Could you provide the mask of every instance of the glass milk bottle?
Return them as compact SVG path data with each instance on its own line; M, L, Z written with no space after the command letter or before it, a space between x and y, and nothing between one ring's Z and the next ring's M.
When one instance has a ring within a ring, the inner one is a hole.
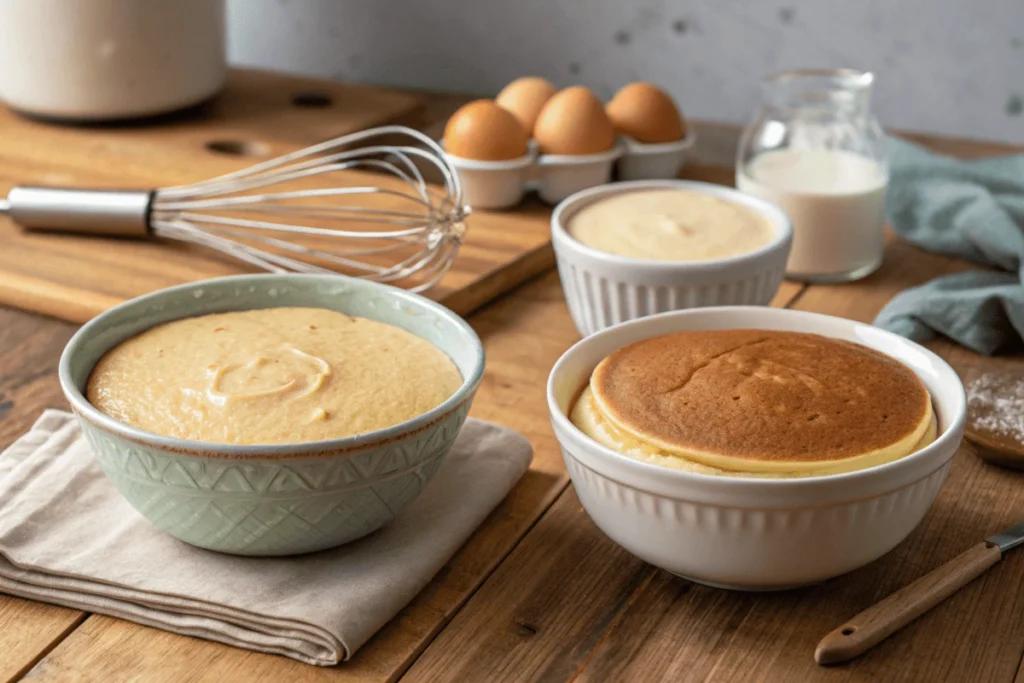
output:
M787 278L809 282L848 282L867 276L881 265L883 254L884 209L888 172L882 148L883 133L869 106L873 74L842 68L838 70L799 70L779 73L765 78L763 101L754 121L743 131L737 158L737 185L740 190L775 203L789 216L795 229L792 250L787 263Z

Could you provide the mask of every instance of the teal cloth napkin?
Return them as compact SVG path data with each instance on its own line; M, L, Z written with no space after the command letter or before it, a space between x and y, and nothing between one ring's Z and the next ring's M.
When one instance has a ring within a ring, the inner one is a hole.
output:
M878 315L873 324L919 342L941 334L968 348L987 355L1021 347L1024 336L1024 288L1022 284L1024 256L1024 154L967 161L937 155L900 139L890 138L886 141L890 172L886 212L890 224L901 237L922 249L969 260L995 270L965 272L938 278L895 296Z

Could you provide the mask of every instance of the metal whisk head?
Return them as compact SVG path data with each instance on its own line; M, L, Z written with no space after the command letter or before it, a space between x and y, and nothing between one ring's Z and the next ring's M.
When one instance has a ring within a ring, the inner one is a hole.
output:
M451 168L438 144L420 132L402 126L389 126L343 136L245 169L196 184L157 190L151 203L150 226L155 236L202 244L272 272L331 272L333 265L381 282L398 282L416 275L415 292L433 286L450 269L465 231L465 209L457 173ZM353 169L385 172L404 181L392 186L339 186L330 174ZM392 143L351 148L356 144L386 135L410 137L426 148ZM440 172L443 180L442 192L428 185L415 160L424 161ZM388 208L375 208L363 200L372 195L384 195L401 200L388 202ZM309 236L331 239L333 245L304 244L291 238ZM368 261L392 254L401 255L395 262L385 265ZM359 229L344 229L350 223L359 223ZM291 184L299 185L293 189L277 189Z
M26 228L127 235L147 235L202 245L271 272L343 272L370 279L409 286L414 292L429 289L450 269L464 234L468 208L463 206L460 180L437 143L424 134L403 126L387 126L347 135L200 183L147 191L96 191L25 187L14 188L0 209ZM417 161L440 174L440 185L429 185ZM361 175L337 175L338 171L372 171ZM389 140L376 144L364 144L385 135ZM409 145L392 141L401 137L411 138Z

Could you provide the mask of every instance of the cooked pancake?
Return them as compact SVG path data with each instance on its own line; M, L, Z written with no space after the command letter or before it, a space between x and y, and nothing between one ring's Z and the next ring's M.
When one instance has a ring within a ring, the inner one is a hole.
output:
M614 448L668 458L680 458L712 471L803 476L855 470L901 458L933 441L936 428L930 396L916 374L888 356L854 343L808 334L754 330L725 330L680 333L644 340L614 352L598 365L591 379L589 395L582 396L572 417L578 425L586 423L592 436ZM587 418L581 414L589 400L598 415Z
M678 454L672 454L623 431L610 422L596 406L591 389L587 386L571 411L571 421L590 437L609 448L637 460L672 469L713 475L767 478L789 478L824 475L864 468L879 463L865 462L855 459L821 464L797 470L767 471L755 471L731 470L705 465ZM937 437L937 423L933 414L928 428L922 438L909 452L913 453L928 445Z

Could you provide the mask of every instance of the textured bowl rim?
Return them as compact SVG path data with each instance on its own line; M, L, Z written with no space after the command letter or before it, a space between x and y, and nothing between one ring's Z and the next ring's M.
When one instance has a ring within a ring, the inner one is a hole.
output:
M742 267L755 264L767 255L786 247L792 241L793 233L792 223L787 215L772 203L725 186L706 182L675 179L653 179L610 183L582 190L561 201L554 209L551 218L553 245L578 251L593 260L609 265L644 269L660 273L685 271L692 272L714 272L725 268ZM692 261L640 259L613 254L584 245L569 234L564 222L576 211L605 196L638 190L643 191L656 189L684 189L721 198L741 205L765 217L771 224L775 234L769 242L755 250L724 258Z
M550 372L546 390L549 413L559 442L563 434L574 440L574 444L590 450L597 460L630 475L628 485L647 490L651 488L636 481L655 482L660 494L678 497L685 488L697 487L712 495L719 493L748 495L756 490L784 497L799 492L848 492L853 498L869 496L856 494L852 485L870 482L889 482L884 490L891 490L922 477L908 475L920 468L927 469L922 476L926 476L944 464L959 447L966 415L966 398L959 377L948 363L936 354L915 342L861 322L814 312L754 306L722 306L671 311L626 322L605 329L582 339L563 353ZM724 476L676 470L640 461L606 447L580 431L557 405L555 386L566 366L579 351L624 327L641 327L663 319L725 313L740 315L754 311L783 318L828 321L870 327L881 336L909 345L935 365L940 373L954 379L960 387L960 410L953 410L954 406L938 406L946 424L933 443L918 451L895 461L850 472L809 477L772 479L736 476ZM923 463L948 450L949 456L929 468ZM601 475L623 481L603 468L597 468ZM752 498L748 507L760 507L764 501ZM580 461L589 468L594 469L593 463Z
M59 361L58 376L63 393L79 417L104 430L126 440L189 456L258 459L276 459L340 455L386 444L431 427L442 420L469 400L481 382L485 366L485 353L479 337L466 321L446 307L430 299L397 287L339 274L287 274L259 273L219 277L186 283L155 291L126 301L101 313L79 328L66 345ZM476 351L472 370L455 393L435 408L404 422L382 429L343 438L284 444L224 444L175 438L156 434L121 422L95 408L75 384L71 375L71 360L85 342L94 334L104 328L110 315L127 309L147 305L174 294L222 284L248 285L254 280L277 281L284 285L300 280L337 281L338 278L372 288L380 288L401 301L423 305L435 314L451 323L472 343Z

